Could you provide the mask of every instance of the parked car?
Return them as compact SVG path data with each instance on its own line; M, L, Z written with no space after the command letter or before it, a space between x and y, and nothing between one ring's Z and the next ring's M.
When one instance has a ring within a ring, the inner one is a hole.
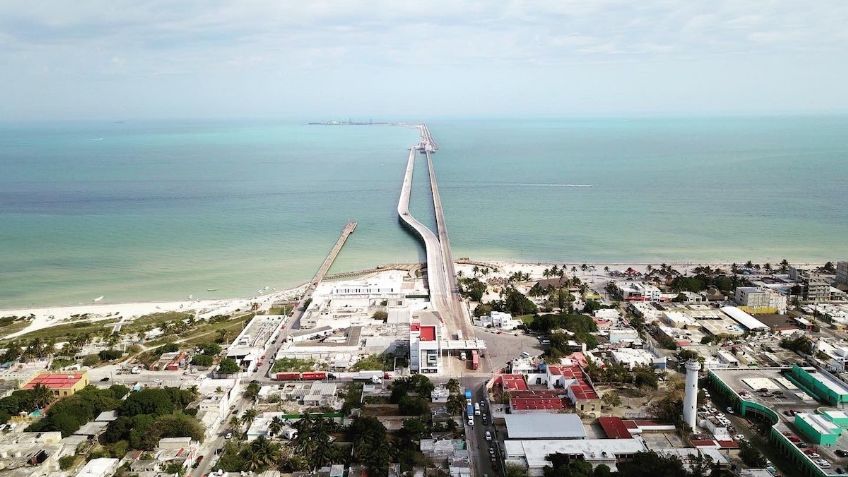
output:
M835 454L840 457L844 457L848 456L848 452L844 450L840 449L836 449L838 450L835 450Z
M491 432L487 430L486 432L485 430L485 438L487 441L491 441L492 440L492 436Z
M232 437L232 432L228 431L225 435L225 439L231 439Z

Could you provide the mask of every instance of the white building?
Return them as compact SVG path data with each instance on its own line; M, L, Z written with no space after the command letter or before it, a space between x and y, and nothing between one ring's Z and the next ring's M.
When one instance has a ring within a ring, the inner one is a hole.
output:
M641 282L619 281L614 284L625 301L651 301L653 302L660 301L662 297L661 291L655 286Z
M241 390L239 378L215 379L206 377L202 380L198 386L198 391L200 398L198 405L197 419L200 420L206 430L207 437L211 437L215 432L218 426L229 412L229 408L233 402L239 399L239 395Z
M440 369L440 363L442 335L442 325L438 318L430 312L421 312L418 316L418 321L413 321L410 327L410 369L413 372L430 373L439 373Z
M691 325L695 325L696 323L695 319L680 311L663 311L661 314L661 320L669 326L677 328L683 328Z
M570 439L548 440L515 440L509 439L504 441L504 447L505 463L514 464L526 469L529 477L535 477L542 476L544 467L551 464L547 456L557 453L580 457L594 466L605 464L614 469L618 458L625 458L639 452L647 451L644 441L639 437L627 439Z
M786 313L787 303L787 297L777 291L763 287L737 287L735 291L734 301L739 305L745 307L751 312L757 313L762 312L766 313L775 311L781 314Z
M119 460L114 458L96 458L87 462L81 471L77 473L77 477L108 477L114 474L118 467Z
M227 349L227 357L235 360L248 372L255 370L259 362L272 343L277 339L283 324L287 317L280 315L256 315Z
M721 311L727 315L746 329L752 331L769 330L768 326L759 321L751 315L736 307L730 306L721 307Z
M623 343L630 343L640 341L638 331L631 327L615 327L609 329L609 342L612 344Z
M821 339L815 342L815 354L822 353L829 357L826 361L826 365L829 371L838 372L845 372L848 361L848 345L842 342L836 343L831 343L824 339Z
M621 348L610 352L613 361L632 370L639 366L647 366L661 368L665 368L665 357L658 358L648 351L643 349Z
M479 326L497 328L507 330L512 330L518 327L523 322L513 319L512 314L495 311L492 311L490 315L477 318L475 318L475 324Z

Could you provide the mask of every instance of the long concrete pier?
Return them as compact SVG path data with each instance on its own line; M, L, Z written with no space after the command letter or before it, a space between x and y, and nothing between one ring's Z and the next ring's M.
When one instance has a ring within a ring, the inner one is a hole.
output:
M407 165L397 209L399 218L403 224L413 232L422 242L425 248L427 263L427 283L431 302L437 310L443 311L449 308L448 301L449 290L446 286L444 278L444 269L441 245L437 236L425 225L412 216L409 210L409 206L416 153L416 148L410 148Z
M357 226L357 221L349 221L342 230L339 237L333 247L324 260L310 283L311 286L317 286L322 281L337 257L349 237L355 230Z
M410 150L398 207L399 218L424 244L427 257L427 277L430 300L434 307L451 333L461 332L466 340L473 339L475 334L466 309L461 302L441 199L432 159L432 153L438 149L438 145L433 138L426 125L421 124L419 128L420 139L418 144ZM426 157L431 192L435 213L437 232L435 233L408 213L416 151L422 152Z

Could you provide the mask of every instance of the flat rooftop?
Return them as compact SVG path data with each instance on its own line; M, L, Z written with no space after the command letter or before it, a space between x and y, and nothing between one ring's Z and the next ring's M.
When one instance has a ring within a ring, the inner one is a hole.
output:
M612 459L616 456L624 456L646 451L646 447L640 439L632 438L628 439L585 439L563 440L515 440L509 439L504 441L504 448L507 459L524 457L530 467L543 467L550 464L546 459L548 455L559 453L570 455L582 455L585 460Z
M575 414L508 414L504 416L508 435L510 439L585 439L586 431L579 416Z

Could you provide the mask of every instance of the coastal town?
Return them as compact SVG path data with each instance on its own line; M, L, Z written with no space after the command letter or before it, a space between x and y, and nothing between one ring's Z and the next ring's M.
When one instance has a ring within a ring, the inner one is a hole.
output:
M461 299L477 337L452 335L428 299L423 263L324 279L308 297L293 294L278 301L248 304L225 314L204 317L203 309L106 318L90 312L27 333L34 316L3 316L0 470L5 475L267 475L329 476L376 475L641 475L639 469L668 469L666 475L839 475L848 465L848 441L842 435L848 421L842 405L848 401L848 298L848 261L800 267L787 262L690 265L521 264L456 260Z

